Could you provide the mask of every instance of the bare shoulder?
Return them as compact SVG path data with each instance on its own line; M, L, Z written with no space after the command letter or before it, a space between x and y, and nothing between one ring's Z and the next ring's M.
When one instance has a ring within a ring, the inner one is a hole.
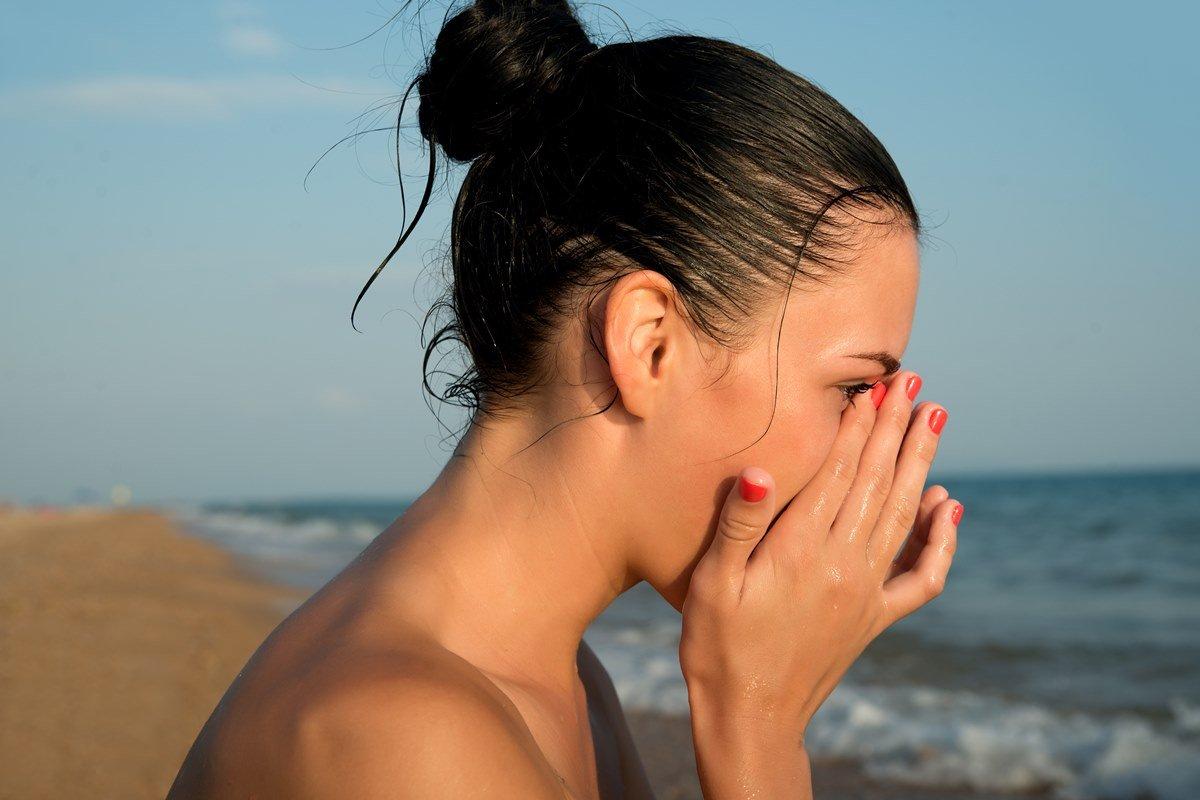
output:
M519 715L481 673L453 654L413 648L402 653L354 654L352 658L334 658L298 678L294 686L264 694L253 722L233 726L242 732L237 741L227 741L214 748L226 761L219 780L206 783L236 789L239 795L320 800L327 798L525 798L547 800L566 797L561 781L545 761Z
M497 797L544 799L565 797L561 783L545 761L519 715L509 709L480 676L442 656L408 656L403 669L340 684L304 715L294 741L296 763L303 765L299 785L306 797L472 798Z

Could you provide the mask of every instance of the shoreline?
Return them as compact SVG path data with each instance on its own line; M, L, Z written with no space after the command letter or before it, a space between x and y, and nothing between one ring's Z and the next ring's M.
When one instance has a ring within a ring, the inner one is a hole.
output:
M269 632L312 591L270 580L254 562L187 531L164 509L137 507L129 509L74 509L49 513L19 509L0 514L0 755L0 798L164 797L196 734L233 678ZM659 800L701 800L688 717L628 708L626 716ZM812 759L815 795L868 800L998 800L1005 795L871 783L855 763Z

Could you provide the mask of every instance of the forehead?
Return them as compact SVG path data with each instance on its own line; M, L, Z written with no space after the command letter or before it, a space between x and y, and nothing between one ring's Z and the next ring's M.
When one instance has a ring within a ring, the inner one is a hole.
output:
M893 227L860 243L846 261L841 273L826 275L821 282L809 281L796 282L789 298L785 324L810 356L837 357L846 353L883 350L900 357L907 345L914 315L919 281L919 246L915 235L909 229Z

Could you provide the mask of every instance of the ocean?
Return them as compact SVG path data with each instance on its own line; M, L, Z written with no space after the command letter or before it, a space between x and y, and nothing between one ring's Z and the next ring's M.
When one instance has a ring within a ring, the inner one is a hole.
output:
M813 718L807 739L812 756L859 760L867 777L897 785L967 788L982 792L1040 793L1062 798L1150 798L1192 800L1200 799L1200 470L1129 473L979 476L931 475L966 506L955 559L943 595L886 631L871 644ZM247 558L271 577L310 589L327 581L405 509L406 501L307 500L303 501L203 504L170 511L180 525ZM680 616L644 583L624 594L595 621L584 636L608 668L624 707L687 714L686 692L677 659Z

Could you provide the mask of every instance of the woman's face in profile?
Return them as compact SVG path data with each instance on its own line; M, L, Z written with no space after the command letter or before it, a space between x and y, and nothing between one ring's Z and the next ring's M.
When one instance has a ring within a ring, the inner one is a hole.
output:
M677 535L648 537L647 546L678 551L647 553L646 565L676 564L679 568L646 578L677 610L681 608L692 566L707 544L720 509L734 475L747 464L766 468L775 478L781 507L814 476L830 451L844 409L850 404L845 388L884 379L886 371L881 363L855 354L888 354L899 361L908 343L915 309L919 277L919 248L915 234L904 228L885 228L886 232L861 245L843 274L828 276L826 284L798 280L789 293L780 328L780 301L764 311L756 340L750 349L733 353L699 347L685 362L696 380L681 380L673 414L658 428L660 472L671 484L670 520L662 520L662 528ZM729 372L718 379L727 363ZM868 393L858 402L870 402Z

